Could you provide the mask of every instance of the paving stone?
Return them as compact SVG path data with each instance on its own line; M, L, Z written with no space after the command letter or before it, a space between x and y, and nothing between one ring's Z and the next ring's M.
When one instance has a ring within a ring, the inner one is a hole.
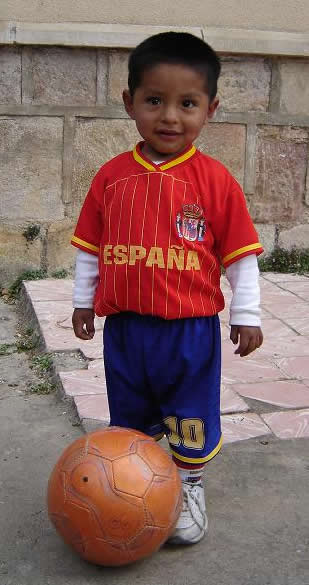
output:
M275 435L281 439L285 439L309 437L309 409L303 410L271 413L262 415L263 419L271 429Z
M304 356L309 356L309 344L308 339L304 339L301 335L296 336L296 333L294 337L288 337L281 339L279 335L276 340L268 337L267 333L265 333L262 347L259 350L259 354L262 355L268 356L268 358L279 358L283 357ZM263 321L263 331L265 331L265 321Z
M268 319L263 323L263 330L265 338L273 343L274 352L277 349L275 344L279 343L283 340L287 340L289 342L291 338L295 338L295 331L285 323L276 318Z
M271 313L270 313L266 310L263 307L261 310L261 319L263 323L265 320L266 319L271 319L272 317Z
M274 381L270 382L264 381L258 384L245 384L233 385L233 391L238 392L241 396L264 402L285 408L292 408L309 407L309 393L308 389L304 384L294 381Z
M54 301L40 301L33 302L33 308L39 321L42 334L45 340L46 350L51 352L56 351L61 351L65 350L72 351L80 350L85 357L89 359L99 359L102 355L102 343L101 334L98 325L97 331L93 339L85 341L75 337L71 324L72 310L72 300L66 301L58 301L55 305Z
M273 315L281 319L286 323L290 322L290 319L297 319L301 315L306 316L308 309L308 303L298 298L294 295L284 296L279 294L278 296L265 300L265 306Z
M309 379L309 361L308 356L295 356L291 357L284 357L280 359L276 359L274 360L277 365L287 376L299 379L300 380ZM304 340L304 343L308 342L308 340ZM308 327L309 330L309 324Z
M231 386L227 385L222 385L221 390L221 407L220 409L222 414L226 414L230 413L241 412L249 410L247 403L234 391Z
M225 444L260 436L272 434L271 433L270 429L266 426L262 420L257 414L249 413L242 414L225 415L221 417L221 421L223 437L223 443Z
M234 355L235 348L229 340L228 311L221 325L223 365L221 405L223 435L225 443L229 443L275 433L279 438L300 437L309 436L309 409L305 408L309 403L309 370L308 361L309 349L308 338L304 335L309 327L306 318L289 320L302 322L303 334L297 335L289 324L282 322L282 315L265 319L263 326L265 341L261 349L244 359ZM83 429L87 432L109 424L109 414L102 354L102 331L104 320L99 318L96 323L97 332L93 341L84 341L76 339L72 331L71 316L72 310L71 303L72 281L66 280L47 279L43 281L28 281L25 285L40 324L48 351L79 350L90 360L88 368L70 371L61 371L59 375L65 395L73 397ZM266 272L261 278L261 286L267 314L269 303L281 305L293 309L294 290L302 293L308 282L308 278L297 275L277 275ZM309 303L301 299L296 302L304 313ZM228 297L231 293L227 281L223 277L222 286ZM265 412L266 406L262 408L262 404L269 405L269 410L278 407L285 410L278 412ZM291 289L286 291L285 286Z
M223 324L223 326L221 323L221 337L222 341L230 340L230 329L229 326ZM230 341L228 342L231 343Z
M59 376L62 383L65 394L71 396L95 395L106 394L106 384L104 372L97 368L95 369L90 369L67 372L59 372Z
M285 289L289 291L294 293L298 297L303 300L309 302L309 279L306 279L306 281L294 282L288 282L284 284Z
M50 278L50 279L28 281L24 281L24 286L32 302L61 301L72 301L73 281L70 279L54 279Z
M248 383L256 383L262 380L278 380L282 378L289 378L279 368L271 362L271 359L256 357L259 353L255 352L252 357L250 356L241 358L237 355L233 355L237 346L233 346L230 341L230 346L226 343L222 342L222 380L223 384Z
M308 312L301 318L288 318L290 317L285 318L285 320L288 326L292 329L298 333L303 336L309 336L309 320L307 316ZM304 342L304 343L308 343L308 342L307 338Z
M99 359L95 359L90 362L89 361L88 369L97 369L97 368L102 370L103 369L104 371L104 363L103 358Z
M96 421L100 421L104 422L109 423L109 410L107 398L106 394L102 394L88 395L81 395L75 396L74 400L79 416L81 420L86 419L92 419Z
M294 273L276 273L267 272L263 273L263 278L273 283L278 283L284 287L288 283L292 283L293 285L300 282L307 283L308 283L309 286L309 280L308 276Z

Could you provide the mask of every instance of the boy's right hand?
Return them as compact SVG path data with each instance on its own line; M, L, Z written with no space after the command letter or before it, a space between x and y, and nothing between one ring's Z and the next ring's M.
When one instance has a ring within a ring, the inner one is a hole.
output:
M93 309L85 308L75 308L72 317L72 322L75 335L79 338L85 340L89 340L93 338L95 333L94 318L95 314Z

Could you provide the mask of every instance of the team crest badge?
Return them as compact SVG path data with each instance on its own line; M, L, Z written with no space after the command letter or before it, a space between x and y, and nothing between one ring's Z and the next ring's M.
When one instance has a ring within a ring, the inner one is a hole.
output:
M204 241L204 238L206 230L206 221L203 215L203 211L199 205L195 204L183 204L181 211L178 212L176 218L176 226L178 235L180 238L184 238L189 241Z

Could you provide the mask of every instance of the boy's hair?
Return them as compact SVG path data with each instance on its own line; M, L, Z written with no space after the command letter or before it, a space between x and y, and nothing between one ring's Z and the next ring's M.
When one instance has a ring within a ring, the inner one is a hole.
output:
M180 64L194 69L205 78L205 88L211 102L217 94L217 82L221 69L220 59L213 49L203 40L188 33L176 32L171 31L169 32L161 33L151 36L138 45L131 54L129 60L129 69L128 84L130 93L133 98L135 90L140 86L144 72L160 64Z

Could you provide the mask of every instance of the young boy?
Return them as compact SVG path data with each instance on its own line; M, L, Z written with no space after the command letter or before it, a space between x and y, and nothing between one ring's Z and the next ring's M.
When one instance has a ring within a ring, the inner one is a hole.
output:
M258 271L256 256L263 251L247 210L244 196L239 185L222 164L196 150L193 143L218 107L217 82L220 72L220 61L210 46L190 34L170 32L156 35L144 41L132 52L129 62L129 89L123 92L124 105L144 140L132 151L121 154L104 165L95 176L83 206L72 242L79 250L77 254L73 322L75 334L82 339L91 339L94 334L94 315L107 316L104 329L104 357L111 424L138 429L157 438L167 435L172 455L182 479L184 496L182 512L170 542L184 544L197 543L208 529L203 487L201 479L205 464L218 453L221 446L220 413L220 328L218 314L225 306L220 286L220 266L224 265L233 293L230 311L231 341L239 346L234 353L245 356L260 346L263 338L260 326Z

